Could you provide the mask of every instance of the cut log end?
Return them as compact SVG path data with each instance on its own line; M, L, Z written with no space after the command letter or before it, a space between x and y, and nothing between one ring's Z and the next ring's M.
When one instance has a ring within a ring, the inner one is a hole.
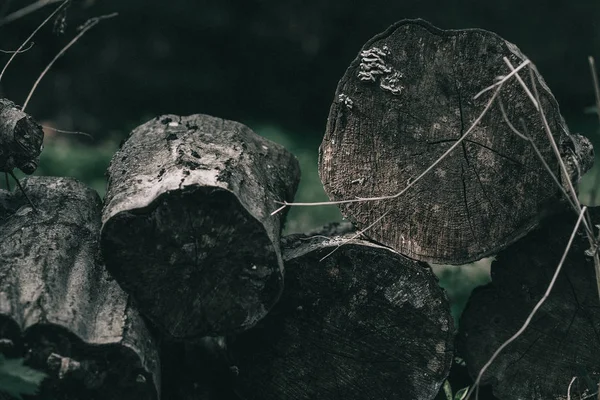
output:
M247 397L271 400L287 398L302 399L362 399L367 398L390 399L394 398L433 399L448 373L453 356L453 324L447 299L429 268L423 264L408 259L386 248L363 241L354 241L342 247L321 262L322 258L336 248L343 238L305 237L301 246L296 239L285 240L293 247L284 253L286 264L286 286L279 302L269 315L254 328L237 337L229 348L238 359L239 377L238 392Z
M525 331L501 353L483 376L482 385L492 385L495 396L504 400L529 399L533 400L566 399L571 379L578 377L571 388L570 398L577 399L597 390L597 383L600 379L600 339L598 335L600 323L600 309L593 258L584 255L590 244L581 228L570 250L552 291ZM460 354L465 360L472 376L476 377L483 366L500 346L519 330L537 303L543 296L559 263L575 224L576 217L570 210L548 220L538 229L500 253L492 265L492 283L474 291L461 318L458 342ZM590 209L593 224L600 222L600 208Z
M561 206L562 194L539 159L530 143L513 132L503 115L500 101L510 123L534 142L555 175L561 177L560 169L537 110L517 80L513 77L505 83L496 101L477 125L461 143L456 143L474 124L491 98L494 89L474 99L480 91L511 71L502 58L507 58L515 68L527 59L516 47L493 33L482 30L460 30L442 31L421 20L410 20L399 22L367 42L338 84L320 151L320 176L331 200L397 196L383 200L342 204L342 213L360 229L371 226L364 234L414 259L441 264L465 264L496 253L537 226L542 217ZM577 180L591 164L590 144L577 145L577 139L569 134L555 99L535 68L534 79L546 117L562 158L567 164L573 179ZM417 182L413 182L454 145L454 149ZM524 70L521 78L531 87L528 75Z
M183 117L170 115L157 118L137 128L113 159L109 171L109 182L103 215L102 248L109 269L124 288L134 296L141 311L172 339L185 340L236 333L251 327L268 312L279 296L283 283L283 269L279 242L284 215L271 216L276 201L292 201L299 179L299 167L295 158L281 146L262 138L240 123L202 115Z
M107 265L112 265L111 272L147 311L147 316L159 327L177 339L191 339L221 332L232 332L250 327L269 310L279 296L283 278L276 250L265 232L264 227L241 206L235 195L223 189L198 187L161 196L148 208L118 214L105 224L102 235L103 252Z
M16 168L18 168L27 174L32 174L37 168L39 161L39 156L42 150L42 146L44 135L42 128L33 118L21 110L12 102L6 99L0 99L0 172L9 172Z

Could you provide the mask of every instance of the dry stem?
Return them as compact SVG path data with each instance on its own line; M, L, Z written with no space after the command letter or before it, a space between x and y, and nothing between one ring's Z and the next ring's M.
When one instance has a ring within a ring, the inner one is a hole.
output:
M23 112L24 111L35 90L42 79L56 61L74 44L88 31L96 25L102 20L103 20L115 17L119 14L117 13L114 13L102 16L93 18L89 20L81 27L81 31L54 57L42 72L34 84L22 107Z
M474 383L466 397L465 400L469 400L473 392L477 393L474 397L478 398L479 385L481 381L482 377L485 372L493 362L506 347L517 339L527 328L535 315L550 295L550 293L554 286L569 251L571 247L580 225L584 217L587 207L585 206L582 208L574 228L568 242L562 257L559 263L544 295L538 302L529 315L521 328L498 348L484 365L480 371Z
M8 15L0 20L0 26L2 26L21 18L38 10L46 6L62 1L64 0L39 0L18 10Z
M59 12L67 6L70 0L65 0L60 6L55 9L55 11L50 14L33 32L21 45L14 53L4 67L0 73L0 81L1 81L7 68L16 56L42 27Z

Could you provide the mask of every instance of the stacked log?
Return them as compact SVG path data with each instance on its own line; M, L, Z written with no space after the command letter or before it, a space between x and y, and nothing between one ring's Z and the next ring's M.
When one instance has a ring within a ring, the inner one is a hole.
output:
M327 194L334 201L390 196L384 200L354 202L340 205L341 213L360 229L368 228L365 233L368 237L414 259L441 264L465 264L495 254L536 227L544 216L553 212L560 206L562 193L543 166L530 143L511 131L498 104L494 105L470 133L440 162L409 189L404 190L465 135L484 109L494 90L475 98L480 91L495 82L496 77L508 75L512 70L503 61L506 56L515 68L527 59L517 47L493 33L477 29L443 31L421 20L404 20L367 42L338 84L320 151L319 171ZM510 122L529 135L556 176L563 178L538 112L516 78L511 78L503 86L498 98L503 104ZM593 158L589 141L581 136L569 134L555 99L537 71L533 70L541 105L546 115L562 159L571 167L571 178L577 180L591 165Z
M492 385L495 396L503 400L530 399L566 399L571 379L577 378L570 390L571 398L578 399L595 392L600 378L600 301L598 296L593 258L585 253L591 249L583 228L581 226L549 296L522 335L503 351L483 376L482 385ZM536 304L544 295L564 252L577 218L570 210L547 220L541 227L499 254L492 264L492 283L474 291L460 321L459 346L471 374L475 377L497 348L519 330ZM593 224L600 224L600 208L595 207L591 212Z
M70 178L32 177L25 180L23 186L36 206L35 212L21 191L10 192L0 191L0 300L0 337L3 353L11 357L24 357L27 365L45 371L49 377L42 384L40 398L133 399L158 399L160 395L160 365L156 342L132 303L131 299L108 274L101 261L98 243L100 230L101 202L95 191Z
M22 111L11 101L7 99L0 98L0 172L12 172L13 169L18 168L27 174L32 174L37 168L42 147L44 133L40 125L29 115Z
M163 333L176 340L190 340L239 332L251 327L267 313L279 298L283 285L283 267L279 242L284 215L270 216L276 201L288 201L293 198L299 179L299 167L295 158L281 146L262 138L240 123L202 115L180 117L171 115L159 117L135 129L123 146L114 157L108 170L108 186L103 214L102 249L108 269L126 291L134 296L140 309Z
M284 258L286 265L286 285L282 297L273 311L254 328L237 337L230 346L239 367L238 390L245 398L270 400L281 399L433 399L447 376L453 359L454 327L447 298L429 267L422 263L408 259L390 249L362 240L348 240L348 236L296 235L284 239Z

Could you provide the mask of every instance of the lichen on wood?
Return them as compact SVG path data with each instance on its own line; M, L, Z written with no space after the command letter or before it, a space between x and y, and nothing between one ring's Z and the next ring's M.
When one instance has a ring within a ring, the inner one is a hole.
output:
M133 307L131 299L108 274L99 257L99 243L101 202L96 192L72 178L31 177L24 180L24 188L36 205L35 212L20 191L0 191L0 317L0 351L11 357L25 357L27 364L50 375L42 384L41 398L82 398L95 400L116 399L158 399L160 391L159 360L156 344L140 315Z
M491 32L478 29L440 30L421 20L407 20L399 22L367 42L338 84L320 151L319 172L327 193L332 201L397 195L432 164L470 128L492 96L493 89L475 99L476 94L512 71L503 61L506 56L515 68L527 59L517 47ZM414 259L443 264L465 264L496 253L537 226L540 220L560 206L562 194L528 142L511 131L496 103L465 140L427 175L402 195L392 199L357 202L339 205L343 214L369 237ZM570 134L555 99L538 72L534 69L535 83L554 138L574 180L578 179L591 165L593 158L591 144L584 137ZM530 136L557 177L563 178L538 112L517 80L513 78L505 83L499 97L512 124ZM530 86L527 72L521 74L525 82Z
M184 117L167 115L152 120L135 129L113 159L108 171L109 180L103 215L102 248L107 267L123 287L134 296L141 311L164 333L176 340L191 340L205 336L215 336L242 331L252 326L267 313L279 297L283 284L283 266L280 251L280 233L285 215L269 215L276 207L275 201L288 201L293 198L299 179L299 167L295 158L281 146L262 138L240 123L203 115Z

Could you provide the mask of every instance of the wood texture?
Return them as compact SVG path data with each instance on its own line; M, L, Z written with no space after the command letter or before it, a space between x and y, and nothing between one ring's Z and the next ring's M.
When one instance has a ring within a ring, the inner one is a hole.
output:
M285 238L286 287L278 304L257 326L239 336L229 344L229 350L235 357L239 372L237 391L246 400L315 399L378 399L433 399L447 375L453 358L453 323L447 298L427 265L410 260L391 250L365 241L354 241L345 245L321 262L320 259L336 248L343 238L316 236L311 238L296 235Z
M108 171L109 180L103 215L102 248L108 268L122 286L134 296L141 310L160 330L176 340L190 340L209 335L216 336L240 331L249 328L265 315L279 297L283 284L283 269L279 241L284 215L269 215L277 206L274 201L292 200L299 180L299 167L295 158L281 146L262 138L240 123L202 115L183 117L170 115L157 118L135 129L118 153L114 156Z
M40 125L30 116L22 111L12 102L6 99L0 98L0 172L11 172L15 167L27 174L33 174L39 163L39 158L42 148L44 133Z
M159 361L157 347L139 314L133 307L129 297L110 276L100 261L98 240L100 230L101 202L96 192L73 179L67 178L33 177L24 180L24 188L35 202L37 211L33 211L21 192L0 191L0 310L0 349L8 356L25 356L28 364L49 373L50 379L43 381L41 398L106 400L158 399L160 391Z
M320 176L331 200L337 200L396 195L435 161L467 131L483 110L494 91L489 91L475 100L476 94L510 72L502 57L507 57L515 67L527 59L517 47L493 33L479 29L442 31L421 20L406 20L398 23L368 41L339 82L330 112L325 136L320 149ZM529 144L510 130L496 103L465 141L427 175L401 196L390 200L344 204L341 212L361 230L386 213L385 217L366 232L369 237L415 259L443 264L465 264L496 253L534 228L544 214L550 212L559 202L559 190ZM568 165L575 180L590 167L593 159L591 144L581 136L569 134L556 101L537 70L534 75L541 102L562 157ZM538 112L515 78L506 83L500 96L511 123L530 135L557 176L561 176ZM521 75L529 85L528 75L525 70Z
M567 399L567 389L572 378L577 377L572 387L571 399L581 399L586 389L588 394L597 391L597 383L600 379L600 307L592 258L585 255L589 245L581 227L552 292L527 329L515 342L506 348L484 376L483 384L491 384L496 396L503 400L529 399L534 400ZM542 297L561 258L576 221L576 215L570 211L547 220L541 227L499 254L492 266L492 283L480 288L475 289L461 318L459 339L460 353L467 363L471 375L475 376L497 348L520 328L535 305ZM591 209L593 224L600 224L600 208Z

